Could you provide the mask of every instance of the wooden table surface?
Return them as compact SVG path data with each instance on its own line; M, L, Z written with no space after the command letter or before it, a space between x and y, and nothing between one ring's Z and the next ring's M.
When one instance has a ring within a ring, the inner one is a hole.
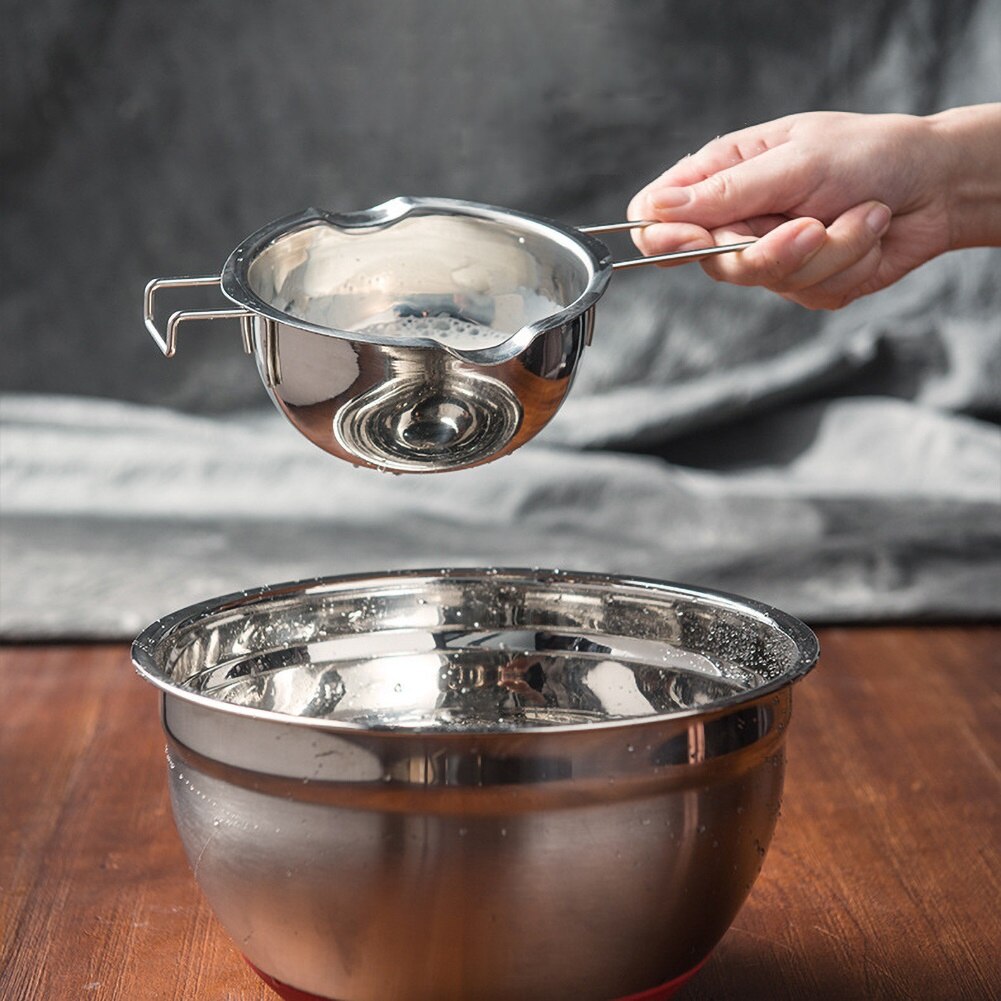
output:
M745 907L710 961L677 1000L716 999L984 999L1001 997L1001 832L999 784L1001 627L833 628L821 630L822 665L796 689L783 813L762 873ZM274 997L249 971L200 898L174 831L166 791L164 749L153 690L133 675L124 645L30 646L0 648L3 719L0 729L0 996L5 1001L153 1001L274 1001Z

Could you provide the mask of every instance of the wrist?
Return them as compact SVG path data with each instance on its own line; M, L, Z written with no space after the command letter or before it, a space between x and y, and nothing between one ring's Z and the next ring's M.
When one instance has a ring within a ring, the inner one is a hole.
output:
M942 179L949 217L949 249L979 246L1001 246L1001 103L951 109L930 116L924 120L938 139L944 152L946 172Z

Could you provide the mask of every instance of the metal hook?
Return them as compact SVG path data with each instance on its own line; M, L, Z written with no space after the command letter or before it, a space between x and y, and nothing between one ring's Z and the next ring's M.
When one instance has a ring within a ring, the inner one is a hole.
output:
M240 318L244 350L249 354L253 352L252 330L250 321L254 313L245 309L233 308L209 310L183 310L174 312L168 319L165 334L161 334L154 320L154 294L158 289L214 285L218 287L220 282L219 276L154 279L147 284L144 293L144 319L145 327L167 358L173 357L176 351L177 329L180 323L193 320L227 319Z

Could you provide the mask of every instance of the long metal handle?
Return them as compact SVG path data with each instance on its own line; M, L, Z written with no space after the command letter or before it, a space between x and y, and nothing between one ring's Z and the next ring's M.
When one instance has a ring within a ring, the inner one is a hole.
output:
M219 285L220 276L184 277L154 279L147 284L144 294L144 319L145 327L166 357L173 357L176 351L177 329L182 322L194 320L240 319L244 350L248 353L253 353L252 325L251 320L254 314L250 311L238 308L195 310L179 310L170 315L167 322L165 334L161 334L155 322L154 313L154 295L158 289Z
M677 251L663 254L611 262L613 270L624 269L672 261L681 262L695 260L720 254L739 251L757 242L753 239L743 242L685 251ZM586 227L578 227L580 232L592 235L624 231L654 225L656 220L640 220Z

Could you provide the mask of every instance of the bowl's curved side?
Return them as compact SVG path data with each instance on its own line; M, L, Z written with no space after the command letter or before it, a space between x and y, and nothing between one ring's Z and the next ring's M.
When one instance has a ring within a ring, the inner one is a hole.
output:
M547 999L559 996L601 1000L647 990L685 973L705 958L733 920L759 871L778 816L784 771L784 737L791 709L791 686L756 700L699 718L637 720L591 731L471 734L333 733L237 716L221 717L190 701L164 696L171 797L177 826L199 884L228 934L256 967L285 984L321 997L358 999Z

